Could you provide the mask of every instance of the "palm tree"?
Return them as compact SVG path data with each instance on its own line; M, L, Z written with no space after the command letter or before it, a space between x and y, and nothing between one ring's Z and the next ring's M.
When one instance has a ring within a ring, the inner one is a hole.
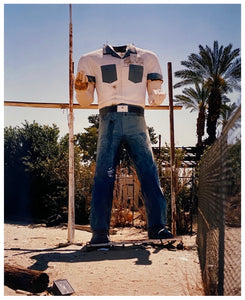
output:
M190 84L194 84L197 82L204 82L204 84L210 91L208 101L207 132L209 136L207 140L207 144L212 144L216 138L216 131L217 121L220 115L220 110L222 102L222 97L235 90L240 90L241 68L241 60L239 56L240 52L240 49L232 50L232 45L218 47L218 41L214 41L213 49L207 46L205 48L199 44L199 54L190 54L187 61L182 61L181 65L185 66L187 69L182 70L175 72L175 76L181 78L182 80L174 86L175 88Z
M237 104L235 103L233 103L229 105L225 103L226 104L222 104L220 112L220 117L217 123L219 127L220 126L221 126L222 130L230 118L231 116L237 108Z
M206 115L207 105L209 93L209 89L207 87L203 85L199 86L199 84L195 82L195 89L190 87L191 88L185 88L182 93L184 94L179 95L174 95L177 100L177 104L181 104L187 108L188 109L189 108L192 110L189 112L198 111L198 115L196 127L196 131L198 139L197 144L197 146L203 146L202 138L204 134Z

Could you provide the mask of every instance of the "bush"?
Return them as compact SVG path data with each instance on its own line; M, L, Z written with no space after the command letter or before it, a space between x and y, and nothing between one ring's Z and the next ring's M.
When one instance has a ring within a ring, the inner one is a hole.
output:
M33 121L32 125L26 122L20 127L6 127L4 131L4 201L5 219L16 217L38 219L46 219L50 216L56 214L61 214L66 221L67 215L68 189L68 135L59 140L59 130L56 125L48 126L42 126ZM90 166L82 166L80 162L80 150L77 145L75 148L75 173L76 182L75 186L76 190L75 197L77 220L83 223L88 223L88 201L91 191L91 179L92 175ZM86 177L86 188L80 183L84 181ZM87 168L89 175L85 176Z

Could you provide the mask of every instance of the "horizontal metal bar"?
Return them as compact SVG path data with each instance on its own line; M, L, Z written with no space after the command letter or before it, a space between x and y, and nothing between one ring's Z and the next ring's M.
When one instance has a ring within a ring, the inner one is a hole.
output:
M41 108L52 108L69 109L69 104L67 103L57 103L37 102L30 102L10 101L4 101L4 106L26 107ZM73 104L73 108L76 109L98 109L98 104L92 104L84 106L82 106L79 104ZM145 109L150 110L169 110L169 106L167 105L161 106L163 105L157 106L155 106L145 105ZM181 110L182 108L182 106L173 106L174 110Z

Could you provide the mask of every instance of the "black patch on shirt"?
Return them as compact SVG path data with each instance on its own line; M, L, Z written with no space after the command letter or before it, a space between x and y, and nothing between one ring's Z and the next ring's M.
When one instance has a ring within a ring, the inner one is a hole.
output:
M115 64L111 64L109 65L105 65L101 66L102 78L103 82L107 83L111 83L117 80L116 64L115 66Z
M143 66L139 65L131 64L129 66L129 75L128 79L133 82L136 83L142 82L143 72Z

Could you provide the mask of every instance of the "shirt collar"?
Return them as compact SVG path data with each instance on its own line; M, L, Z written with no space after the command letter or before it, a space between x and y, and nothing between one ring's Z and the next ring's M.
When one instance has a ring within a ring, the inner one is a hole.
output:
M137 52L135 46L132 44L131 44L124 46L120 46L123 47L121 48L126 47L125 55L122 57L114 50L113 46L112 46L108 44L103 47L103 55L111 55L118 58L123 59L129 56L130 56L131 52L133 54L137 54ZM117 48L119 48L118 46Z

